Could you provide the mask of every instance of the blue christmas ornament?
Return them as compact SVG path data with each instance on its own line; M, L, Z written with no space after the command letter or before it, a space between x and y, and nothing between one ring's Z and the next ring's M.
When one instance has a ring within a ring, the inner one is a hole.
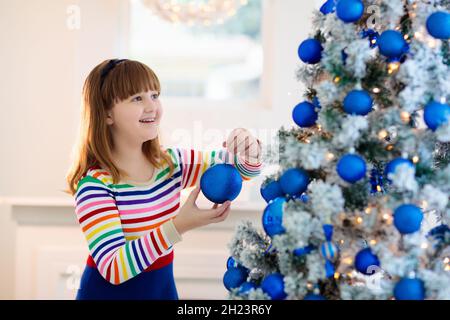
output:
M322 295L314 294L307 294L304 298L303 300L327 300Z
M355 263L354 263L356 270L366 275L370 275L375 273L378 269L380 266L380 262L378 258L375 254L373 254L370 248L366 248L359 251L355 258Z
M206 198L215 203L221 204L228 200L232 201L238 196L242 188L242 177L238 171L233 165L227 164L218 164L211 167L203 173L200 182L201 189Z
M321 245L320 250L321 255L326 259L334 262L337 258L338 254L338 248L333 242L329 241L325 242Z
M424 113L424 120L427 126L433 131L434 131L441 125L449 121L450 117L450 107L448 104L436 102L437 101L432 101L425 106Z
M450 38L450 13L443 11L437 11L430 15L427 19L426 23L426 27L430 35L438 39L446 40Z
M292 196L300 196L307 188L309 181L309 176L304 170L296 168L292 168L285 171L280 178L279 181L281 188L285 194Z
M428 232L427 237L430 237L438 241L439 242L443 242L447 240L445 239L450 239L450 227L449 229L448 225L442 224L436 227L435 227Z
M281 300L286 299L287 295L284 290L284 283L283 276L279 273L273 273L264 278L263 282L262 280L261 286L262 290L270 296L272 300Z
M370 192L372 193L370 194L378 193L382 193L384 192L383 183L383 175L375 168L374 167L371 171L370 180L371 188Z
M223 279L223 283L227 290L231 290L231 289L239 287L243 283L246 281L249 272L248 269L241 267L235 267L228 269L225 273Z
M338 249L336 245L332 242L333 230L333 226L330 224L324 224L323 229L326 241L326 242L321 245L320 250L321 255L325 258L325 269L326 277L328 278L334 276L335 270L333 263L338 257Z
M379 33L372 29L366 29L368 30L364 30L361 32L362 38L368 38L371 49L377 47L377 42L379 35L380 37Z
M318 109L322 108L321 107L319 100L317 96L314 96L312 100L312 104Z
M364 90L353 90L348 93L343 102L343 106L344 110L347 114L366 115L372 110L373 101L370 95Z
M413 278L415 279L407 278L402 278L395 286L394 291L394 295L397 300L425 300L425 287L423 281L419 279Z
M366 165L364 160L360 157L356 155L352 154L347 154L341 158L337 164L337 172L340 177L347 182L354 183L361 179L365 177L366 171Z
M261 186L260 193L267 203L274 199L278 197L282 197L285 195L284 194L278 181L275 180L263 186Z
M271 237L275 235L284 233L285 229L282 224L284 206L286 202L285 198L279 197L270 202L265 209L262 218L262 223L265 231L267 235L271 236Z
M229 269L234 267L235 268L239 266L238 262L232 257L230 256L228 259L226 265L228 270Z
M319 62L321 60L323 48L319 40L313 39L308 39L303 41L300 45L298 49L298 55L301 60L306 63L311 64L315 64Z
M244 282L240 287L239 289L239 293L242 294L246 293L253 289L256 289L257 287L257 285L255 283L251 282Z
M294 253L295 256L300 257L308 254L314 250L315 249L314 246L310 245L307 246L295 249L293 253Z
M387 165L385 169L385 175L388 176L388 174L395 173L395 171L398 165L402 164L406 164L411 167L413 168L414 166L414 164L409 160L405 158L398 157L390 161Z
M412 204L405 204L398 207L394 212L394 224L398 231L402 234L410 234L420 230L422 221L423 219L423 215L422 210L418 207Z
M335 11L335 0L328 0L321 6L320 10L322 14L326 15Z
M385 30L379 37L377 43L381 54L389 58L398 57L402 56L408 49L407 43L401 33L397 31L393 30Z
M300 103L293 109L292 116L294 121L298 126L303 127L310 127L314 125L315 125L317 119L319 114L315 111L315 107L312 103L305 101Z
M364 12L364 5L362 1L358 0L338 0L337 4L336 5L336 11L338 18L345 22L345 23L349 23L358 21L362 16Z
M348 55L345 51L345 49L341 50L341 58L344 66L346 65L346 61L348 57Z

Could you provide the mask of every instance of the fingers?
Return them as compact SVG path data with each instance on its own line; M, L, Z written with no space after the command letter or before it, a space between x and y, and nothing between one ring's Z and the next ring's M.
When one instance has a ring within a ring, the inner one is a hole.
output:
M219 207L217 203L213 207L213 209L207 210L205 210L206 215L211 219L213 219L219 216L230 206L231 202L232 201L227 201Z
M231 208L229 205L220 215L216 217L211 220L212 223L216 223L224 221L229 215L230 211L231 213Z
M219 206L217 205L219 204L215 203L212 208L213 209L215 209Z
M196 186L191 192L188 197L187 200L187 202L194 204L201 190L200 186Z

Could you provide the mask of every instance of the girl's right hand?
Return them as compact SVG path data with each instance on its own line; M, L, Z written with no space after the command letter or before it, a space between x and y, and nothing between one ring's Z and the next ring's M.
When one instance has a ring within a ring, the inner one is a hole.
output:
M229 214L231 201L227 201L221 205L216 204L215 203L211 209L199 209L195 202L200 192L200 186L196 186L194 190L190 194L185 203L181 208L178 214L174 219L173 222L180 235L190 230L213 223L217 223L225 220Z

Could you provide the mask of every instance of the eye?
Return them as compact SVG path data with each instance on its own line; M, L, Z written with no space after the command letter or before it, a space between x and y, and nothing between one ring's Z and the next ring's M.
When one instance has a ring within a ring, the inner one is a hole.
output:
M142 97L141 96L137 96L135 97L130 101L134 101L132 102L137 101L142 101Z
M158 94L154 94L150 97L153 97L151 98L155 100L159 98L159 92Z

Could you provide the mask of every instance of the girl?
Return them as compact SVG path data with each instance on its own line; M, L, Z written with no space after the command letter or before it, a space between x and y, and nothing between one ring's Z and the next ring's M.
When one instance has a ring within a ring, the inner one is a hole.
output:
M227 141L231 141L238 135L247 143L235 143L233 151L225 141L221 150L206 152L181 148L162 148L159 143L158 130L163 111L159 98L161 89L158 78L149 67L139 62L125 59L105 61L93 69L87 78L83 88L83 107L81 130L75 161L67 176L69 192L76 200L76 215L86 239L90 252L77 295L77 299L178 299L173 273L173 245L182 240L182 235L188 231L209 224L224 221L230 212L230 201L220 205L215 204L211 209L199 209L195 202L200 191L199 183L202 173L215 163L229 163L235 166L245 181L257 175L261 169L261 145L246 129L234 130ZM184 205L180 209L180 190L196 186Z

